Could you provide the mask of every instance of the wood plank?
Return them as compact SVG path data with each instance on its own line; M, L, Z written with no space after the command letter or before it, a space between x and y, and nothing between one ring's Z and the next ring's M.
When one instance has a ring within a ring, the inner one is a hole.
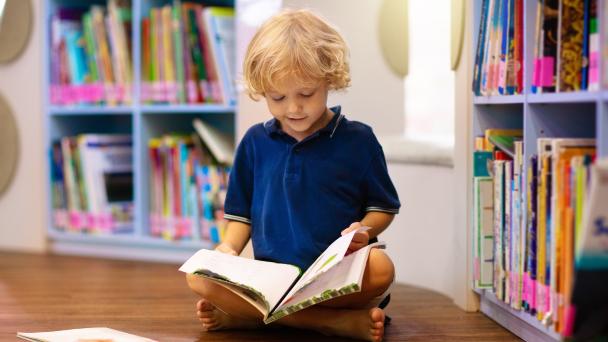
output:
M254 341L341 341L334 337L327 337L313 332L284 328L271 328L254 331L239 331L203 332L195 315L195 303L197 298L188 288L183 274L177 270L177 265L130 261L107 260L79 257L0 252L0 340L13 340L17 331L33 332L99 326L104 326L163 341ZM516 341L520 339L480 313L466 313L455 306L449 298L431 291L405 285L396 285L392 295L392 300L386 312L394 319L386 331L386 341L446 341L450 340L503 341Z

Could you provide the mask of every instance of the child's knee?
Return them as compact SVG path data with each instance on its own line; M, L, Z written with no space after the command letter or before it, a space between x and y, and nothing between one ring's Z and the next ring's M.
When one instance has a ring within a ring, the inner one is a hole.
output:
M391 285L393 281L395 276L395 272L394 265L391 260L385 252L379 249L375 248L370 251L369 259L370 267L370 273L371 277L370 281L379 292L384 292Z

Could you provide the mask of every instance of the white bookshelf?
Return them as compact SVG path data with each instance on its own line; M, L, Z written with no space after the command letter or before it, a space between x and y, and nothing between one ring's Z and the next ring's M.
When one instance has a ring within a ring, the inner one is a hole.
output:
M608 156L608 89L592 92L553 93L537 94L531 93L535 20L537 2L523 0L523 37L524 41L523 50L524 65L523 78L524 85L522 94L506 96L476 96L471 92L473 112L468 144L472 147L475 136L482 135L486 128L523 128L524 138L524 163L536 152L536 140L541 137L591 137L597 139L597 152L599 158ZM521 338L527 341L558 341L562 339L560 335L526 312L513 309L508 305L497 299L494 293L488 290L473 290L479 297L480 311ZM473 0L472 63L476 52L483 0ZM598 29L600 33L600 41L603 42L602 32L608 18L602 18L604 1L598 1ZM601 56L599 66L600 84L604 83L602 79L602 67L603 61ZM472 196L468 206L468 216L473 214ZM472 167L469 167L469 178L472 179ZM525 188L522 196L527 196ZM601 51L607 47L599 47ZM471 215L469 222L473 222ZM529 166L524 164L525 169Z

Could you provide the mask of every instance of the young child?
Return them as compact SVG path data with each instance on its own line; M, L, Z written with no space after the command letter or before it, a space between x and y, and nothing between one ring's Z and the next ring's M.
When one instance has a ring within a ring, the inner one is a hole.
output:
M368 231L356 234L349 248L351 252L361 248L387 228L400 206L396 191L389 177L383 151L369 126L345 118L339 107L328 109L326 104L329 90L345 89L350 83L347 46L339 33L318 16L306 10L287 10L269 19L256 34L249 45L244 64L244 81L251 97L256 100L263 96L274 119L250 127L238 147L230 177L225 207L225 218L229 221L224 240L216 250L238 256L251 237L255 259L293 264L304 270L339 236L363 226L372 227ZM339 297L310 307L280 319L275 324L315 330L322 333L374 341L383 340L385 315L377 305L394 280L394 265L382 250L372 248L365 270L361 292ZM251 305L231 292L201 277L187 275L188 285L203 298L197 304L197 314L205 330L263 327L262 315Z

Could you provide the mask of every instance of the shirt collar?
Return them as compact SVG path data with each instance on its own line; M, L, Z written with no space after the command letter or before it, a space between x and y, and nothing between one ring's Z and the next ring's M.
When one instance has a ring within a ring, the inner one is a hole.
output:
M328 133L332 137L338 126L343 119L343 115L341 115L341 106L337 106L329 108L334 114L332 118L328 124L324 127L319 130L318 133ZM279 121L275 117L265 122L263 125L268 135L274 135L285 134L280 127Z

